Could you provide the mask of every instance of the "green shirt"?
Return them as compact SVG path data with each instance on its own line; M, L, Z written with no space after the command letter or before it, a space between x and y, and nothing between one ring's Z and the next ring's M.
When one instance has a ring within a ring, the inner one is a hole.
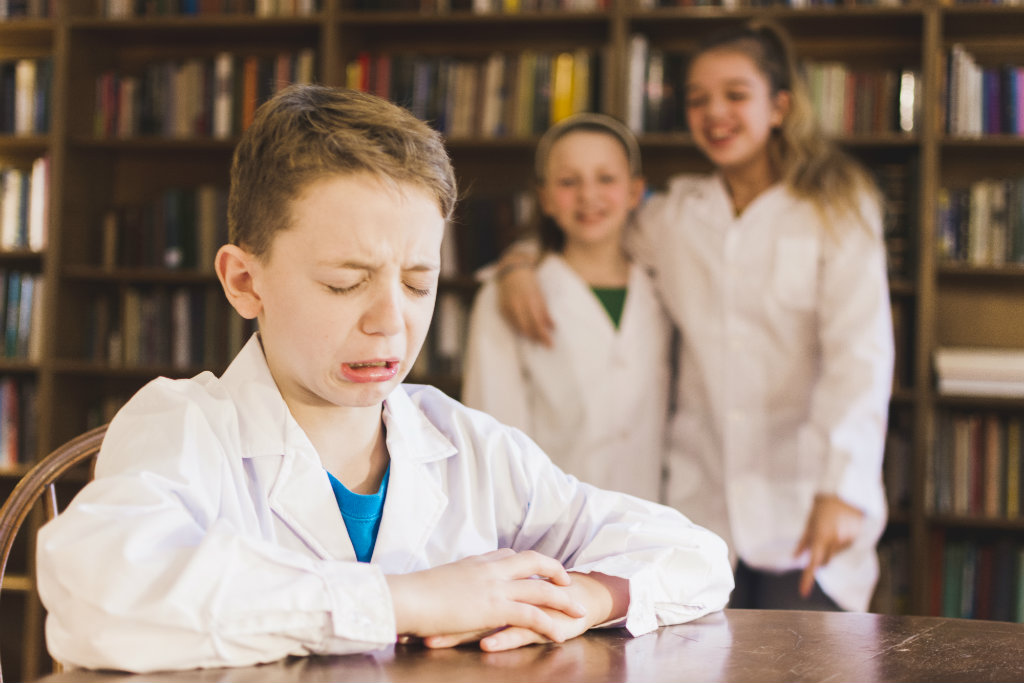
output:
M619 327L627 292L627 287L614 287L610 288L602 287L591 287L592 290L608 313L617 329Z

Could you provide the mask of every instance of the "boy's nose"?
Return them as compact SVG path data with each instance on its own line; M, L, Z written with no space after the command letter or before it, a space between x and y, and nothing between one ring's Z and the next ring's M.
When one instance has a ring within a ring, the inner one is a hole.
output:
M384 286L370 302L368 307L363 316L363 329L368 334L376 334L389 336L397 334L404 329L403 306L402 294L399 286Z

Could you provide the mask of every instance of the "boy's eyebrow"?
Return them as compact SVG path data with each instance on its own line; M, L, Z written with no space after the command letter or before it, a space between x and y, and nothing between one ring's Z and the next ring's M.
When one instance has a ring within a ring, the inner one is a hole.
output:
M380 265L365 261L347 260L345 261L321 261L317 264L323 267L339 269L366 270L375 270ZM432 271L440 269L440 262L431 261L429 262L421 262L403 266L403 270L422 271Z

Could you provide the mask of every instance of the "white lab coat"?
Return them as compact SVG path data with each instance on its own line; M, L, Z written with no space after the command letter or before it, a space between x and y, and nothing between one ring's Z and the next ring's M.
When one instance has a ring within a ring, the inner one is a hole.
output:
M559 471L526 436L458 403L430 387L400 386L385 401L383 413L391 462L390 484L371 564L357 562L326 474L310 441L291 416L269 372L258 339L251 340L220 379L206 372L190 380L156 379L137 393L112 421L97 464L96 476L61 515L40 530L37 549L39 593L47 610L47 645L56 658L77 666L139 671L254 664L292 655L370 651L394 643L396 626L384 574L417 571L497 548L534 549L560 559L569 568L629 578L631 600L624 626L635 634L722 608L733 583L724 542L669 508L585 485Z
M725 538L738 556L755 568L782 572L806 566L806 558L793 558L816 493L834 494L865 512L864 530L853 545L815 575L825 593L847 610L866 610L877 578L876 545L887 515L881 472L894 355L888 287L879 209L865 195L864 204L872 221L870 230L858 224L840 223L825 231L812 204L779 185L767 190L736 218L721 176L681 176L672 180L665 194L652 198L640 212L633 255L653 268L662 299L681 333L677 408L670 434L668 503Z
M661 492L670 374L670 325L648 275L637 265L631 265L625 303L618 330L589 285L558 255L546 255L536 273L557 327L550 348L518 335L500 314L496 282L486 281L475 300L470 319L467 349L463 366L464 377L462 401L526 432L560 468L588 483L658 501Z

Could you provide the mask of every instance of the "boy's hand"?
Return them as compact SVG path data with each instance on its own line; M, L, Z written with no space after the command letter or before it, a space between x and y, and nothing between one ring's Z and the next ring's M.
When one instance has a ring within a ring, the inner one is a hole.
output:
M813 508L803 535L794 553L795 557L808 550L810 554L809 562L801 577L799 588L801 597L808 597L813 589L815 571L829 562L835 554L849 547L860 533L864 515L862 511L846 503L837 496L831 495L818 495L815 499Z
M595 573L589 574L572 573L572 584L563 589L573 596L574 600L586 608L586 614L578 618L566 613L544 608L554 623L557 638L526 627L511 625L501 629L434 636L423 639L426 647L437 648L451 647L468 642L479 641L481 649L490 652L504 651L532 644L552 641L561 642L576 637L594 626L624 615L629 603L627 580Z
M516 331L530 339L549 347L553 344L552 335L554 324L551 318L533 266L523 263L510 268L503 265L504 273L498 279L499 307L504 318Z
M532 551L516 552L509 549L502 549L422 571L386 577L392 596L398 634L426 637L451 634L485 633L507 626L520 627L557 642L565 639L560 619L581 619L586 613L577 594L566 589L571 583L569 575L557 560Z

